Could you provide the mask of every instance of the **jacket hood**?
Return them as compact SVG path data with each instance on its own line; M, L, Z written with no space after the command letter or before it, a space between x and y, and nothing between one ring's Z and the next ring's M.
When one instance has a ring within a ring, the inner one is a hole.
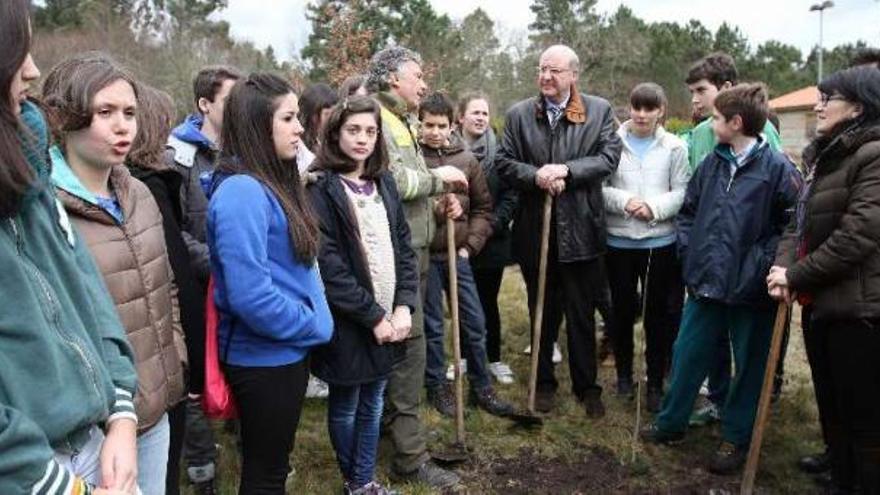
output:
M209 201L214 193L215 193L223 181L236 174L216 170L215 171L203 173L199 178L200 185L202 189Z
M720 143L716 145L715 153L725 160L727 162L736 162L736 157L731 145L726 143ZM750 150L745 163L750 161L763 150L770 149L766 139L758 135L757 141L752 149Z
M617 131L617 133L623 143L624 147L630 148L625 139L629 132L632 122L631 120L627 120L621 124ZM667 132L662 125L658 125L654 132L653 137L655 141L663 139Z
M182 123L173 129L172 135L182 141L196 146L201 149L213 149L217 147L212 141L202 134L201 130L203 123L203 117L199 114L190 114Z
M853 153L866 143L874 141L880 141L880 121L866 123L853 123L835 135L824 139L820 137L816 139L806 147L803 153L803 160L812 169L820 159L844 156Z
M52 162L52 181L59 190L59 198L67 209L81 216L107 224L116 224L115 219L100 207L94 194L87 190L69 166L60 150L56 145L50 149L50 155ZM129 203L131 198L129 193L132 177L127 168L121 164L112 168L109 179L112 188L126 217L132 212L133 205Z
M432 147L426 143L420 141L420 146L427 152L431 152L435 153L439 151L448 156L464 152L466 150L466 146L462 138L456 133L451 133L449 137L446 145L439 149Z
M568 121L574 124L584 124L587 120L587 115L585 106L581 95L575 83L570 86L570 98L565 108L564 115ZM536 118L546 120L546 105L544 95L539 95L537 99L536 108Z
M23 144L23 153L28 163L35 173L35 179L24 194L23 203L33 199L37 194L49 181L51 167L46 152L49 143L48 128L45 117L37 105L29 100L21 104L21 121L25 131L19 131L19 138Z
M381 105L405 121L409 112L405 101L389 91L382 91L375 95Z

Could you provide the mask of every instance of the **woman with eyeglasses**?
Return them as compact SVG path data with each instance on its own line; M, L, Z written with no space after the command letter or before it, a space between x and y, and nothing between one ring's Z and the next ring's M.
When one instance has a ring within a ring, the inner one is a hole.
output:
M834 73L819 83L821 97L815 108L817 120L817 136L803 153L808 176L794 219L780 243L776 261L767 279L770 295L779 300L799 302L809 316L804 323L804 339L811 368L823 431L830 453L832 493L880 493L880 395L876 394L880 379L880 215L880 69L864 65Z

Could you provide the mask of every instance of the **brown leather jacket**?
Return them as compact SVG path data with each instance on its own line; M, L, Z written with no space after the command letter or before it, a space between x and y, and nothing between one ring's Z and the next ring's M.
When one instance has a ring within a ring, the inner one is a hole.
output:
M153 427L164 413L184 397L184 368L186 354L173 279L166 248L160 211L148 188L141 182L133 178L124 166L116 166L111 173L110 182L124 215L124 222L119 224L103 209L84 197L82 185L56 182L59 188L58 196L92 253L113 299L130 343L134 349L138 381L135 406L141 432Z
M825 144L818 139L805 150L804 158L810 172L806 194L799 205L797 218L791 222L777 250L776 265L786 267L790 287L796 292L808 295L812 299L813 317L820 319L880 318L880 179L880 124L874 123L845 132Z
M455 220L455 235L456 249L465 248L471 257L479 253L492 233L493 207L492 199L485 176L479 162L470 151L466 149L461 139L453 133L447 146L441 149L434 149L423 143L421 150L429 169L450 165L460 169L468 179L468 191L455 191L464 213ZM431 256L446 257L448 251L447 242L446 216L441 195L434 209L437 230L430 245Z

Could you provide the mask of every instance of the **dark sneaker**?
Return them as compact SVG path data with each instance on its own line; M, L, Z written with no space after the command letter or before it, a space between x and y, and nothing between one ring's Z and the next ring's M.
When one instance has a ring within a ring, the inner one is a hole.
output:
M455 399L451 387L448 383L428 389L427 397L430 404L442 415L448 417L455 417Z
M542 413L548 413L552 411L555 405L555 391L551 390L536 390L535 401L535 410Z
M727 475L737 473L745 463L748 453L748 446L738 446L732 443L726 441L721 443L714 455L709 465L708 469L711 473L721 475Z
M640 431L640 438L643 442L661 445L673 445L680 444L684 439L684 432L668 432L658 429L655 423L651 423Z
M587 417L593 419L598 419L604 417L606 412L599 393L589 393L584 396L583 401L584 410Z
M634 396L634 385L632 379L628 377L624 378L619 378L617 384L617 396L623 398L632 399Z
M478 407L493 415L505 417L514 413L515 409L513 405L505 401L499 397L491 386L478 391L471 389L469 395L469 403Z
M663 394L661 388L649 387L646 394L646 408L649 412L654 413L658 413L661 407Z
M432 461L427 461L414 471L407 473L400 473L392 470L392 478L398 481L427 484L435 490L441 490L448 489L458 486L461 480L458 474L452 471L441 468Z
M805 456L799 459L797 465L801 471L810 474L817 474L830 471L831 467L829 454L827 448L825 451L816 454Z

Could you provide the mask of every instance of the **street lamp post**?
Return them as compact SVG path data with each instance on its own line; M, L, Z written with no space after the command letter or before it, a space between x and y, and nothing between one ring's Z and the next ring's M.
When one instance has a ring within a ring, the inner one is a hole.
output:
M821 82L823 75L823 22L824 10L834 6L834 2L830 0L825 0L824 2L812 5L808 11L818 11L820 18L819 29L818 62L818 70L817 81Z

